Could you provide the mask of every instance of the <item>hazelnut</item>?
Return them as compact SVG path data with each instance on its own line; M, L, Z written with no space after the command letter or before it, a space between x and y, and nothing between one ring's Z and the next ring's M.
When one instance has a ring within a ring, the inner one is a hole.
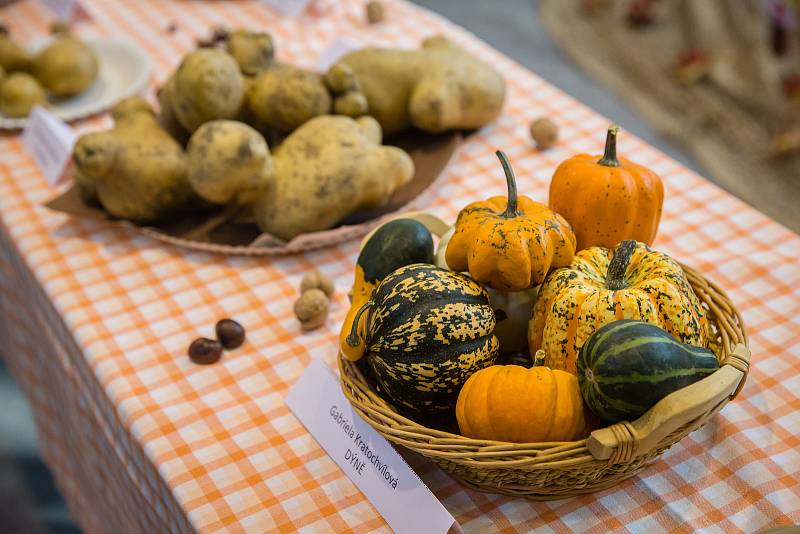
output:
M552 120L546 117L542 117L533 121L530 126L530 135L540 150L544 150L555 144L558 136L558 127Z
M380 1L376 0L372 0L366 4L366 16L369 23L373 24L381 22L384 18L385 14L384 6Z
M301 294L311 289L318 289L323 291L327 297L331 297L334 293L335 289L333 281L326 275L318 270L316 270L303 276L300 283L300 290Z
M205 365L214 363L218 361L222 354L222 345L219 341L206 338L198 338L192 342L188 350L188 354L191 360L196 363Z
M245 339L245 330L241 324L231 319L226 318L217 322L215 329L216 334L223 347L229 350L237 348L242 345Z
M294 304L294 311L296 316L300 323L302 330L306 331L315 329L323 325L329 312L330 302L325 293L320 289L313 288L304 292Z

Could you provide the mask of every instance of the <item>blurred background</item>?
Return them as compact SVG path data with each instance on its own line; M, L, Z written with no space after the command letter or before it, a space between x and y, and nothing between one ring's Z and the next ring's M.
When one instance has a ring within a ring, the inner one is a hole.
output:
M775 159L752 155L775 146L775 135L785 135L790 151L800 145L800 135L792 139L792 114L770 108L766 111L782 114L784 123L758 122L748 137L720 138L711 127L733 119L723 112L696 120L696 112L677 127L674 122L696 102L725 90L720 106L735 109L738 102L744 110L734 119L746 121L747 113L766 113L754 103L745 103L747 86L739 96L726 83L733 78L723 70L718 86L693 84L711 75L702 52L715 44L701 43L698 31L702 21L714 20L715 14L686 12L688 3L674 0L664 2L627 0L610 8L610 1L512 0L491 3L480 0L413 0L454 21L526 67L692 169L712 179L793 229L798 230L797 160L781 156ZM0 362L0 533L78 533L38 452L36 434L27 403ZM782 2L753 2L746 0L701 3L721 8L718 16L745 17L754 13L764 18L754 24L761 29L750 35L743 28L739 38L764 44L753 50L771 49L774 56L786 55L775 51L785 44L768 9L773 9ZM662 75L670 69L663 65L676 60L678 80L650 80L673 91L660 96L663 108L635 97L650 78L647 67L659 68ZM612 48L636 49L636 42L627 39L641 39L642 50L676 38L678 43L658 56L655 52L650 56L628 57ZM725 150L737 150L737 143L749 143L755 150L733 158ZM698 162L695 142L719 157ZM737 80L762 75L739 71ZM756 173L742 179L742 167ZM605 35L614 33L615 38L605 39ZM784 175L795 177L790 184ZM656 132L669 132L669 138ZM684 144L673 141L683 137ZM710 103L704 110L715 109Z

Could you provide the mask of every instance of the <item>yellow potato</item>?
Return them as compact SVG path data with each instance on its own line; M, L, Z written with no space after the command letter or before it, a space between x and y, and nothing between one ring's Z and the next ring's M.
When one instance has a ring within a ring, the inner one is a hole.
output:
M114 127L110 130L85 134L78 139L73 152L73 159L80 178L78 185L89 198L94 195L105 210L116 217L139 222L152 222L170 217L188 208L196 199L188 180L188 166L186 156L180 145L159 126L153 112L145 102L136 96L120 102L112 111L115 121Z
M174 90L170 94L174 113L181 125L189 132L193 132L204 123L211 120L236 118L242 106L245 90L245 81L235 60L225 51L212 48L202 48L186 55L175 73Z
M272 174L272 161L267 143L259 132L242 122L226 120L217 120L205 123L192 136L188 143L187 152L189 163L189 180L196 193L205 200L217 204L227 204L234 203L242 205L251 204L261 190L267 187Z
M34 77L24 72L15 72L3 78L0 82L0 113L9 117L26 117L34 106L39 105L43 106L47 104L47 100L44 90Z
M261 71L270 67L274 61L274 48L272 39L270 35L262 32L254 32L242 29L234 31L229 37L226 46L228 52L237 62L242 72L246 75L254 75Z
M248 91L247 106L254 118L262 125L282 133L289 133L313 117L330 113L331 109L331 97L320 75L294 66L283 64L277 64L255 76Z
M0 35L0 65L6 73L11 73L17 71L26 71L30 70L31 64L30 54L20 45L7 36Z
M288 241L300 234L331 228L349 215L359 210L377 207L385 203L396 189L410 180L415 172L411 157L400 148L380 145L380 126L372 117L362 117L356 120L343 116L321 116L312 119L301 126L286 138L273 154L274 177L268 188L261 193L253 206L256 220L263 231Z
M404 50L380 48L367 48L350 53L333 65L326 77L335 86L340 78L345 80L348 69L352 73L359 90L366 96L370 115L378 119L386 135L413 127L432 132L439 132L457 129L475 129L487 124L500 114L505 96L505 84L501 75L491 66L475 57L443 37L435 37L424 41L421 50ZM342 86L349 84L341 81Z
M98 73L98 61L93 51L87 45L71 34L60 34L52 43L47 46L34 57L32 71L46 89L53 95L57 97L69 97L83 92L96 80Z

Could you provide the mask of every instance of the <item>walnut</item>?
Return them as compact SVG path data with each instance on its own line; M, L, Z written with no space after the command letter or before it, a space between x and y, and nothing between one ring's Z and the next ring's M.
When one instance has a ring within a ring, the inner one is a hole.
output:
M300 283L300 290L301 294L311 289L319 289L323 291L328 298L332 297L335 290L334 284L330 277L319 271L316 270L303 276Z
M321 289L313 288L303 292L294 305L294 312L301 325L302 330L306 331L315 329L323 325L328 315L330 304L329 300L325 293Z

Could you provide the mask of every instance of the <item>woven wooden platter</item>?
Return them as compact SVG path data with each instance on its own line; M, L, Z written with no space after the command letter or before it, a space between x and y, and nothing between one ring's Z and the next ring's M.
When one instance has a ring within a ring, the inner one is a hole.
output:
M690 284L707 310L713 334L713 345L721 367L711 375L664 398L638 419L594 430L586 439L570 442L534 443L512 443L472 439L450 432L425 426L401 414L377 393L357 364L339 357L340 376L344 393L360 416L378 432L390 441L427 457L467 486L478 490L542 500L556 499L603 490L633 476L658 459L664 451L704 424L738 394L745 382L749 367L750 353L741 316L723 290L690 267L682 265ZM412 215L440 237L448 226L430 214Z

